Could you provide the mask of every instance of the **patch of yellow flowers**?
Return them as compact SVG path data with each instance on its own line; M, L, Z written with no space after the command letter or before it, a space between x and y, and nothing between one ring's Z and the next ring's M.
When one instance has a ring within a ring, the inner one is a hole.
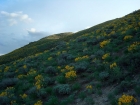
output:
M0 97L5 96L7 96L7 91L6 93L5 91L1 93L0 96Z
M25 69L28 67L25 65L22 67Z
M110 56L110 53L107 53L103 55L102 58L103 60Z
M42 85L41 84L42 79L43 81L43 76L41 75L37 75L35 78L36 82L35 85L38 90L40 89Z
M76 62L80 60L87 59L90 57L88 55L84 55L86 56L80 57L75 58L75 60Z
M117 65L115 61L114 63L110 64L110 69L115 68L113 67L117 67Z
M140 42L135 42L128 47L128 51L131 51L136 50L137 46L140 45Z
M43 103L40 99L39 101L38 101L33 105L43 105Z
M130 95L125 95L125 94L121 96L118 100L118 105L132 105L132 104L137 102L137 99Z
M25 99L27 96L27 94L26 95L25 93L19 96L23 99Z
M76 72L77 71L72 70L70 71L65 73L65 78L72 79L76 78L77 77Z
M52 57L49 57L48 59L49 61L52 60Z
M100 43L100 47L102 48L109 43L110 43L110 38L109 40L105 40L101 42Z
M32 75L36 74L36 70L31 69L27 74L28 75Z
M13 87L7 87L4 91L0 93L0 97L3 96L10 96L8 94L9 92L8 91L16 89Z
M91 90L93 88L92 85L88 85L87 84L86 89L90 89Z
M124 40L127 40L132 38L133 36L132 35L128 35L124 37Z
M72 66L66 65L64 69L61 69L61 72L64 72L71 71L75 68Z
M66 65L65 68L66 70L70 70L69 71L74 69L74 67L72 66Z
M4 72L7 72L9 70L9 66L6 66L4 70Z
M26 77L26 75L20 74L16 77L20 79Z
M15 105L16 104L16 100L12 100L10 103L12 104L9 105Z

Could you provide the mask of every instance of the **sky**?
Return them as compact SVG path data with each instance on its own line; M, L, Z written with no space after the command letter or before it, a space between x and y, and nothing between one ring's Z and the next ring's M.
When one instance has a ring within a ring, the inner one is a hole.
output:
M109 20L122 17L136 10L140 9L140 0L0 0L0 55L6 54L31 42L36 41L42 38L53 34L67 32L76 32L90 27Z

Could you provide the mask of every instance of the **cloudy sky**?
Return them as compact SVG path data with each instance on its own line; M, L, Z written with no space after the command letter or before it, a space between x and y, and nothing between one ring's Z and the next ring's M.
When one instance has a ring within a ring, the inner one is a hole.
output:
M140 0L0 0L0 55L8 53L16 49L29 43L30 42L38 40L41 38L52 34L64 32L76 32L95 25L106 21L109 20L121 17L127 14L136 10L140 9Z

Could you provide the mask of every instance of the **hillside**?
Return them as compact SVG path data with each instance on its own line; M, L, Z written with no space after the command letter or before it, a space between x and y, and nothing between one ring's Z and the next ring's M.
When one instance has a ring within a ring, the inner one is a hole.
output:
M121 18L119 18L102 23L85 30L82 30L76 33L62 33L43 38L38 41L29 43L29 44L10 53L2 56L0 58L0 105L66 105L140 105L140 39L140 9Z

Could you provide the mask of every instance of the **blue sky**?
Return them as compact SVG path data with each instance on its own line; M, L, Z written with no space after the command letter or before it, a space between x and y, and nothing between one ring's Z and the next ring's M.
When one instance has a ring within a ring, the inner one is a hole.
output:
M95 25L112 19L119 18L136 10L140 9L140 0L0 0L0 55L8 53L29 43L30 42L38 40L41 38L52 34L66 32L76 32Z

